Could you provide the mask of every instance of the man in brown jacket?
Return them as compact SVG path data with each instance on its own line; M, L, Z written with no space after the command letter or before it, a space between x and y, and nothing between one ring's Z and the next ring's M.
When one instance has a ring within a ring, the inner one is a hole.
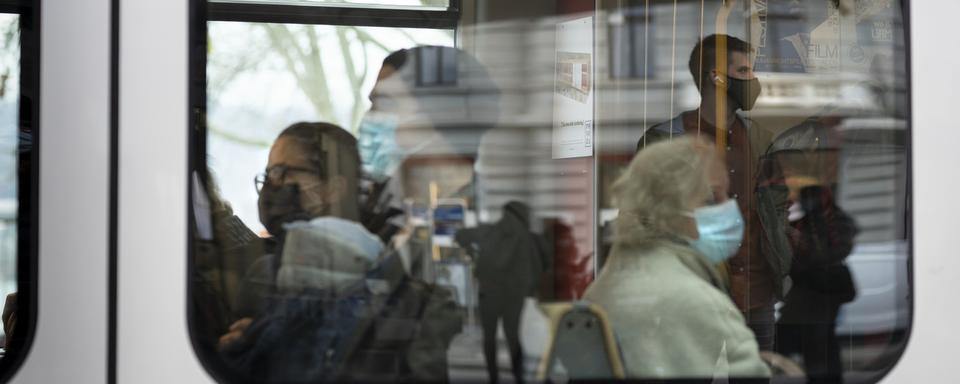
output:
M760 92L760 84L753 72L750 56L752 48L745 41L727 35L711 35L700 41L691 52L689 67L701 95L701 102L698 109L684 112L669 121L647 128L638 142L638 151L650 143L684 135L697 135L716 144L718 150L725 158L730 178L730 197L736 200L746 221L746 230L743 243L733 257L718 267L727 272L731 297L744 316L748 325L754 332L761 350L772 350L774 342L774 303L784 295L789 287L789 271L792 255L787 236L787 189L782 182L771 182L764 170L777 167L765 153L775 135L736 112L751 110Z

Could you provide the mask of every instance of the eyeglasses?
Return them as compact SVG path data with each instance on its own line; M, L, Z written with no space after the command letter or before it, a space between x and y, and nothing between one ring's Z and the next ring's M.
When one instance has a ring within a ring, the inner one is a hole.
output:
M319 175L320 171L316 169L312 168L282 165L282 164L267 168L266 171L255 176L254 180L256 192L259 194L264 184L269 183L279 184L285 180L289 172L299 172L308 173L314 175Z

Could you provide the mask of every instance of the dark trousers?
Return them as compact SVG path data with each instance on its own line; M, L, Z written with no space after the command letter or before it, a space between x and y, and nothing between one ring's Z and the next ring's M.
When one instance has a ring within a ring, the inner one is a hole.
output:
M774 301L771 302L761 307L751 309L744 314L747 325L753 332L757 341L760 351L774 351L775 331L776 331L775 322L775 314Z
M505 292L495 289L486 289L481 285L479 295L479 307L483 332L483 349L489 378L492 383L498 382L499 374L497 359L497 329L498 321L502 319L504 332L506 337L511 359L511 366L514 377L517 383L523 383L523 354L519 339L519 330L520 318L524 303L524 295L518 292Z
M808 383L842 383L843 379L842 372L842 363L839 344L835 332L835 324L823 322L817 323L812 322L807 324L780 324L777 328L778 336L777 349L778 353L785 355L800 353L803 357L805 373L809 379Z

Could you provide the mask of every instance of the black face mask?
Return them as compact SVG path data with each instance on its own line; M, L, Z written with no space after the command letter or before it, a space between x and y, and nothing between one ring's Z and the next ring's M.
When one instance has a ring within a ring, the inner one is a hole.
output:
M755 78L748 80L737 79L727 76L727 81L728 85L727 92L731 102L744 111L748 111L752 109L761 91L759 79Z
M260 220L269 233L275 236L283 236L283 224L303 220L308 220L313 217L301 206L301 195L299 186L295 184L283 185L275 185L268 183L262 186L259 197L258 203Z

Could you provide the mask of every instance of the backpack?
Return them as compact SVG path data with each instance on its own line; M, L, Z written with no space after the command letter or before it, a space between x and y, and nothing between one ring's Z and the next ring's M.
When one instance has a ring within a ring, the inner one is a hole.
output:
M296 294L286 294L270 298L267 305L245 332L244 340L223 353L224 359L240 373L257 381L279 382L408 381L447 381L446 352L451 340L462 328L462 314L449 291L407 276L397 255L389 256L363 279L335 295L325 290L308 289Z
M360 319L353 334L340 341L336 355L338 362L335 377L340 381L391 381L448 381L448 369L446 355L451 339L462 330L462 314L451 293L447 290L408 276L404 273L398 257L392 254L377 270L371 272L371 277L388 277L380 281L388 284L379 290L373 289L371 316Z

